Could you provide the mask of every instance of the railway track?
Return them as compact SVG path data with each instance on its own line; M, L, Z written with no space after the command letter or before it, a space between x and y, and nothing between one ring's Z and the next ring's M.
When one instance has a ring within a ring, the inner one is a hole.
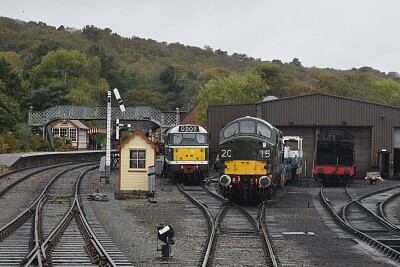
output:
M400 229L394 224L387 219L384 207L391 199L397 198L400 193L399 185L394 187L388 188L368 193L357 197L346 188L328 188L321 187L320 194L323 203L328 210L337 222L349 233L372 246L392 259L399 262L400 260Z
M0 239L1 243L0 250L0 266L131 266L127 259L118 250L106 236L105 231L101 232L99 225L89 207L88 201L82 201L80 195L80 186L85 175L93 169L97 168L97 164L82 164L71 169L65 170L59 173L50 180L34 202L16 218L0 229ZM91 215L86 218L86 212Z
M192 188L178 186L181 192L191 200L197 207L201 209L207 222L208 235L206 244L202 250L201 255L199 259L198 266L242 266L250 264L253 266L278 266L278 262L276 257L263 219L265 215L265 206L248 208L242 208L229 202L218 194L204 188L199 187L195 190Z

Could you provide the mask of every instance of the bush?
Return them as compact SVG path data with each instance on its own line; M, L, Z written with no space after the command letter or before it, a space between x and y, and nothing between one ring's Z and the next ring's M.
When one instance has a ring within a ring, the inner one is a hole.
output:
M1 134L0 136L0 153L5 153L4 144L3 138Z
M39 135L35 135L31 137L31 146L34 151L50 151L50 147L48 143Z
M12 132L8 132L10 133L5 134L3 138L4 138L4 143L3 148L5 148L3 153L13 153L18 152L18 145L17 140Z

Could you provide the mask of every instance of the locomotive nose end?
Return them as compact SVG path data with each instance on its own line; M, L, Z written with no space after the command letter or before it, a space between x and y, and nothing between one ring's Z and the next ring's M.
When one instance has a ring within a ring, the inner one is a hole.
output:
M264 188L266 188L266 187L270 186L271 182L271 181L268 176L261 176L259 179L259 185Z
M219 180L219 182L222 186L226 186L225 187L230 185L231 183L231 178L230 176L225 174L226 175L222 175Z

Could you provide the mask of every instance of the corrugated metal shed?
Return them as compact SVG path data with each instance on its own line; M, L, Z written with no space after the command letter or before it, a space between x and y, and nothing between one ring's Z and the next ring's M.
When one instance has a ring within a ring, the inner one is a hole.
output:
M378 163L377 153L385 149L390 153L390 161L393 161L395 133L400 127L400 108L371 102L319 93L311 94L272 100L254 103L210 105L208 112L208 130L211 134L212 139L210 151L212 156L216 156L218 152L218 146L219 132L225 124L239 117L248 115L260 117L281 129L284 135L302 135L307 139L308 149L311 153L314 148L315 138L316 134L322 130L331 127L340 127L350 129L357 135L356 138L360 139L358 146L359 152L360 165L364 165L362 171L369 168L376 167Z

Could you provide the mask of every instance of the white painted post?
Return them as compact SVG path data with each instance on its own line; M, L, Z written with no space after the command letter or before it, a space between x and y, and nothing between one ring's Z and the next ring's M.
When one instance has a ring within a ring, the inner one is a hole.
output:
M105 165L106 173L106 184L110 183L111 173L111 125L111 111L112 113L111 106L111 91L108 91L107 100L107 120L106 139L106 157L105 161L106 167Z

